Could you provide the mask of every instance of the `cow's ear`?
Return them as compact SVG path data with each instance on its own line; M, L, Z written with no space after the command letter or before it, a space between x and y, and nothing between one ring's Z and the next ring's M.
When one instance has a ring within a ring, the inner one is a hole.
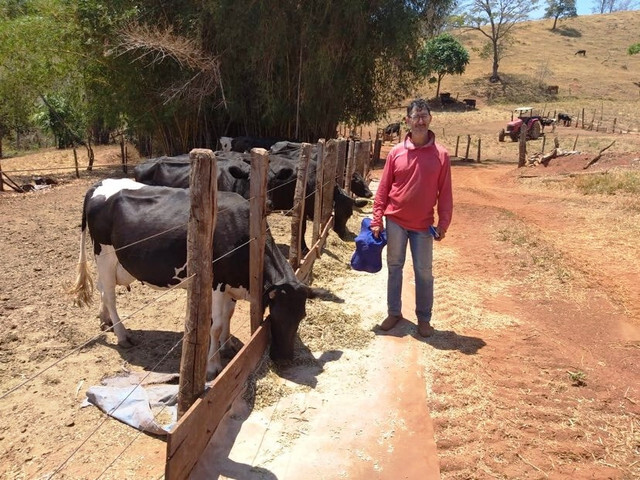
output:
M292 168L283 168L278 171L278 172L276 176L276 179L281 180L287 180L293 177L294 172Z
M277 296L286 294L287 292L285 286L281 285L282 286L273 286L268 289L265 293L266 297L267 296L270 301L274 300Z
M363 199L355 199L354 201L354 205L359 208L361 208L367 205L368 203L368 201Z
M339 303L344 303L344 299L339 297L327 289L307 286L306 289L307 294L307 298L313 299L317 299Z
M243 170L237 166L234 165L229 167L229 171L232 176L237 179L248 179L249 177L249 173Z

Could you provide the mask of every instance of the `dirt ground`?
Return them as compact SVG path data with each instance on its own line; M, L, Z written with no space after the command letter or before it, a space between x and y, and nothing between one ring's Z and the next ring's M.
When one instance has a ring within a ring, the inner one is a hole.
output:
M514 161L453 162L455 213L447 238L435 247L436 298L433 323L438 333L428 340L417 339L411 305L411 272L407 271L404 314L406 321L384 336L375 327L385 316L385 274L351 272L348 263L354 245L331 234L325 253L314 272L314 285L327 287L345 300L344 304L310 303L295 361L289 366L266 366L252 387L251 408L238 406L215 454L224 459L214 472L201 465L193 478L296 478L591 479L630 479L640 477L640 300L639 198L628 195L582 195L574 186L594 152L581 158L558 158L548 167L516 168ZM113 335L99 332L97 310L74 307L65 292L72 282L77 261L81 203L88 185L114 171L108 168L77 180L69 173L57 173L58 185L28 194L0 193L1 245L0 324L0 479L36 478L163 478L165 446L163 439L142 434L106 416L94 407L80 408L86 390L105 377L131 370L178 371L180 331L184 317L184 292L159 293L139 285L118 292L119 312L141 345L129 350L118 349ZM640 154L604 155L597 169L640 169ZM41 161L58 162L60 152L3 160L3 171L32 168ZM98 150L98 165L114 165L114 149ZM368 206L349 222L355 235L362 217L371 214Z

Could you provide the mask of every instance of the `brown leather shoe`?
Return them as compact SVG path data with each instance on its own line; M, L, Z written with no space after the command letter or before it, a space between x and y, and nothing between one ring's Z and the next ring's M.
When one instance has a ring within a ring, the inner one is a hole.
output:
M384 331L387 331L391 329L403 318L402 315L389 315L380 325L380 329Z
M418 332L422 337L426 338L431 336L435 333L435 329L431 326L429 322L423 321L418 321Z

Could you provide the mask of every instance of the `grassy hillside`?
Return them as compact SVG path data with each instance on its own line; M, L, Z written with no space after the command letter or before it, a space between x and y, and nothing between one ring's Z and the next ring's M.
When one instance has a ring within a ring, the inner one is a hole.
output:
M478 101L476 110L465 110L463 105L443 106L435 97L435 85L419 84L409 97L429 97L434 113L432 128L438 135L440 141L453 151L460 138L462 150L466 144L467 135L471 136L471 152L475 151L479 138L482 142L483 157L517 162L518 144L497 141L497 132L507 124L515 107L530 106L551 116L558 112L565 112L575 117L584 115L585 123L595 122L593 130L560 126L547 134L547 140L558 136L562 149L569 150L575 145L578 150L595 153L615 141L609 153L640 152L640 87L633 82L640 82L640 55L631 56L626 53L629 46L640 41L640 11L585 16L559 21L556 31L551 31L552 19L525 22L515 27L514 41L498 70L504 82L493 84L489 82L492 60L480 58L479 52L487 39L477 32L456 32L456 36L470 53L470 63L463 76L445 76L440 89L460 101L465 98L474 98ZM384 127L387 122L403 120L408 99L402 99L376 127ZM543 142L539 140L527 142L529 151L540 151ZM558 85L558 95L547 94L547 85ZM586 56L575 56L576 50L586 50ZM610 133L614 122L618 132ZM619 135L620 128L629 134Z
M502 90L510 92L509 85L519 85L526 90L526 86L559 85L558 100L582 99L613 100L630 100L636 102L640 99L640 87L633 82L640 82L640 55L631 56L626 53L629 46L640 41L640 11L631 11L608 14L583 16L559 21L555 31L550 31L554 20L541 20L522 23L515 27L514 43L509 47L507 56L501 61L499 72L504 78L506 85L489 85L486 79L490 76L492 60L480 58L480 50L487 39L478 32L455 32L458 38L470 53L470 63L464 76L444 77L441 90L448 91L460 98L473 97L483 98L491 103L501 101L498 92ZM428 86L421 92L430 96L435 96L435 88ZM576 51L586 49L586 57L575 55ZM507 97L507 102L514 97Z

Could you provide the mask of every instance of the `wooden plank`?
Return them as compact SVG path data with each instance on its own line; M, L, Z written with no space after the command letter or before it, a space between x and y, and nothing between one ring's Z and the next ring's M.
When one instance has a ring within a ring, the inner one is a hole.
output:
M306 189L308 177L308 166L311 155L311 144L307 143L302 143L302 147L301 154L298 165L297 180L294 197L291 225L291 236L289 258L289 262L294 270L298 268L301 260L301 246L303 222L305 222L305 203Z
M336 176L337 152L336 140L331 139L325 144L325 151L323 165L323 178L325 179L323 189L323 195L321 211L322 215L322 226L326 223L331 215L333 207L333 195L336 184L335 180Z
M332 215L324 228L322 233L316 242L311 248L307 255L303 258L299 267L295 272L296 277L304 283L313 267L315 260L319 255L318 254L323 248L330 230L333 226L334 216Z
M251 330L252 334L262 322L264 311L262 304L264 285L263 278L264 252L266 225L266 205L267 175L269 163L269 158L266 150L261 148L253 148L251 152L250 185L250 237L251 241L249 246L250 254L250 282L249 289Z
M202 454L223 417L227 413L236 397L244 390L246 382L249 376L255 369L266 350L270 333L270 320L265 320L250 339L213 382L210 389L200 398L193 405L170 432L167 437L167 443L165 473L165 480L176 480L187 479L193 468Z
M181 417L204 391L210 334L212 308L213 254L213 233L215 228L217 204L216 194L217 190L217 167L213 151L205 149L193 149L190 153L191 164L190 183L190 214L187 233L187 274L194 277L188 283L185 329L182 347L178 401L178 417Z

